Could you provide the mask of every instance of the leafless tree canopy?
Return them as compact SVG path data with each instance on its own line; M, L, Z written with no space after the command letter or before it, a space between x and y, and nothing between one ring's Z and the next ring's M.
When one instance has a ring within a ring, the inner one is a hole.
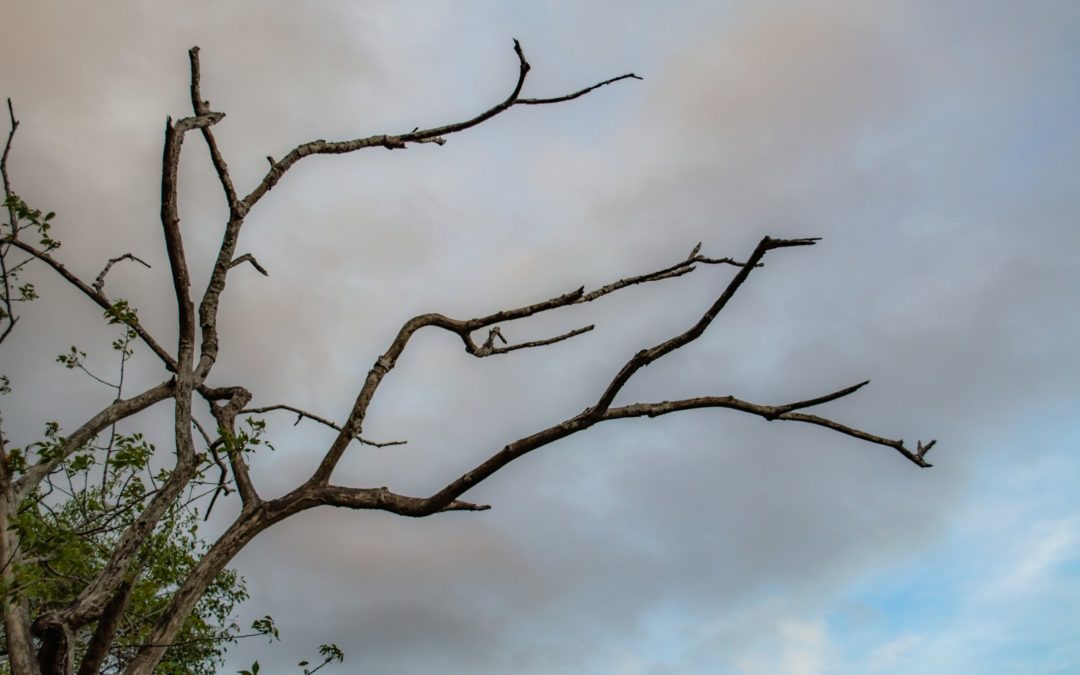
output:
M490 506L466 500L466 492L521 456L601 423L630 417L653 417L695 408L727 408L774 420L809 423L892 449L917 466L928 467L925 457L934 441L911 448L902 441L885 438L810 412L814 407L856 393L867 381L805 400L776 404L756 403L725 395L615 405L618 395L639 370L698 339L754 273L762 275L765 258L775 251L813 246L817 238L763 239L742 259L706 257L696 245L684 259L592 289L576 288L558 296L468 319L426 313L407 320L384 352L375 359L345 418L337 420L287 403L251 408L252 393L238 383L213 383L211 376L223 346L219 340L220 303L231 269L246 262L265 275L265 270L251 254L237 252L238 236L254 206L301 160L312 155L349 153L371 148L397 150L424 143L444 144L448 136L478 125L518 105L545 105L570 101L625 79L641 79L632 73L609 79L569 94L547 98L521 97L530 67L519 43L514 42L519 74L507 98L467 120L430 128L337 141L315 140L298 145L278 160L269 156L266 174L245 194L237 189L213 131L226 114L213 110L200 89L199 49L190 49L192 115L168 121L164 130L160 216L175 298L179 338L176 346L165 345L106 291L107 274L116 263L144 263L130 252L118 252L91 283L77 277L51 249L20 237L19 214L9 206L10 234L2 242L5 265L15 265L14 253L49 267L90 301L118 316L160 361L163 374L157 385L104 407L67 436L56 451L16 471L0 439L0 522L8 522L23 501L68 457L117 422L168 400L174 411L175 462L165 483L145 501L137 517L118 538L106 565L70 602L30 615L25 603L5 597L4 616L9 661L15 673L98 673L102 650L126 604L125 580L137 561L141 543L204 467L212 465L222 474L214 498L224 491L237 493L242 505L238 515L172 596L149 641L127 662L126 674L151 674L213 578L261 531L299 512L322 505L384 511L418 518L449 511L483 511ZM497 448L484 460L430 495L405 495L388 488L341 485L331 482L336 466L353 443L385 445L362 437L366 413L380 386L419 330L438 329L458 335L467 354L482 358L553 344L592 330L591 324L557 335L516 342L509 340L504 327L513 321L596 300L636 285L660 282L694 272L701 265L728 265L735 271L724 289L686 330L631 355L609 381L598 384L594 402L576 414ZM337 432L313 473L281 498L265 499L249 474L249 460L259 460L236 443L240 416L270 414L278 410L332 428ZM184 145L193 131L202 137L229 208L207 288L193 297L177 191L178 165ZM0 535L5 584L20 553L17 535L5 527ZM82 664L74 664L73 631L95 624L95 649L87 649ZM14 289L7 284L9 269L4 267L4 338L18 321ZM9 103L11 127L3 157L4 194L12 196L7 161L18 124ZM216 422L216 431L204 430L192 415L196 406L205 406Z

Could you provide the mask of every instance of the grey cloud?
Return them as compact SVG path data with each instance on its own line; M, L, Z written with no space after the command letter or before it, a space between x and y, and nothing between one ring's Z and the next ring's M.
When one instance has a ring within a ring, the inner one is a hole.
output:
M939 436L936 469L916 472L892 452L813 429L710 411L598 429L520 461L471 495L496 509L415 522L354 513L312 512L262 537L236 561L256 594L245 612L277 616L288 645L238 645L231 664L309 656L319 641L336 641L348 651L347 666L370 672L611 672L625 650L640 657L645 672L705 672L707 660L774 624L784 611L826 603L853 577L890 569L948 531L955 509L986 498L968 491L974 471L1001 468L1006 458L987 439L1075 381L1076 322L1060 309L1075 304L1073 153L1056 152L1052 170L1023 155L1041 126L1074 148L1070 115L1042 115L1034 102L1065 88L1071 71L1057 64L1055 35L1077 18L1067 2L1030 12L1001 5L832 3L745 5L705 21L634 7L610 27L600 11L555 3L521 35L537 68L529 85L546 94L633 68L648 78L559 108L518 111L441 147L309 162L262 203L242 244L272 271L269 280L243 268L230 280L222 373L252 386L260 402L289 401L340 418L364 373L404 318L422 310L471 316L669 264L703 239L706 254L745 256L762 234L826 237L818 247L772 254L705 338L638 376L626 401L731 393L767 403L797 399L873 377L869 388L826 409L830 415L893 437ZM36 202L156 252L154 182L162 115L185 111L186 47L203 45L205 94L228 115L218 136L246 184L258 178L263 156L304 140L396 128L467 115L502 95L514 66L503 29L524 23L513 10L491 8L490 19L434 3L417 10L270 7L237 34L243 12L227 4L224 16L100 11L80 29L36 5L21 34L58 27L66 45L4 72L25 122L16 177ZM429 492L511 439L579 411L629 354L688 326L730 277L731 269L701 269L690 276L505 330L514 337L539 337L595 321L596 332L539 352L475 362L447 335L422 335L384 387L365 434L411 441L397 449L355 448L336 480ZM274 417L278 452L261 458L255 475L271 494L310 467L326 434ZM213 242L221 204L198 146L184 164L192 244ZM679 661L644 653L664 614L716 629ZM157 252L155 272L120 270L110 287L135 287L136 301L169 333L163 260ZM101 260L116 252L99 230L63 231L69 250ZM79 318L51 316L60 349ZM5 54L32 52L11 28L2 40ZM746 627L715 625L728 612L746 617ZM1042 178L1035 187L1022 181L1028 166ZM586 40L604 24L600 45Z

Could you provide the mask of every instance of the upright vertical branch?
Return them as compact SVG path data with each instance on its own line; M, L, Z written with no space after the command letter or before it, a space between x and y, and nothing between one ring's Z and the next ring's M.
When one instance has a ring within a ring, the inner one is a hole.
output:
M12 100L8 97L7 106L9 114L10 126L3 153L0 157L0 175L3 185L5 203L8 216L9 236L13 237L17 234L18 226L18 219L7 165L8 159L19 123L14 113ZM4 315L2 319L5 325L0 333L0 344L4 341L11 332L19 319L14 312L11 283L11 277L8 266L7 255L11 246L10 242L0 240L0 277L2 277L3 309Z
M230 176L227 164L218 147L210 126L203 126L201 131L208 148L212 162L224 192L227 204L231 212L235 212L238 205L238 198ZM200 49L196 45L188 50L191 73L190 92L193 113L197 116L206 116L212 114L209 101L203 99L201 92L201 73L198 55Z
M208 374L216 361L219 349L219 342L217 326L217 314L220 297L225 288L227 274L232 265L241 228L250 206L239 200L227 165L210 127L206 126L201 130L227 203L229 215L208 284L199 307L199 320L202 339L199 362L196 372L196 380L201 382ZM201 70L198 46L189 49L191 103L195 115L202 116L213 114L209 102L203 98L201 91Z
M214 122L210 117L182 118L175 126L170 118L166 122L162 175L161 202L161 220L177 306L179 340L178 357L178 376L183 376L184 370L189 370L194 340L194 309L190 294L190 276L184 251L179 219L177 187L180 154L185 132L197 126L205 126Z

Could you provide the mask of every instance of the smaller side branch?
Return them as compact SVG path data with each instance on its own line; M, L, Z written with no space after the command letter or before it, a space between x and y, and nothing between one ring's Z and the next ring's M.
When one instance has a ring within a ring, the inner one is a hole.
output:
M259 263L251 253L245 253L232 261L229 265L230 269L246 262L250 264L260 273L264 276L269 276L268 272Z
M576 299L575 304L590 302L598 298L629 286L677 277L695 271L694 263L713 265L726 264L741 268L746 267L747 263L737 261L729 257L716 259L703 256L699 254L702 243L698 242L686 259L668 267L649 273L621 279L601 287ZM757 262L753 266L760 267L763 263Z
M652 403L639 403L608 409L602 416L602 421L644 416L655 417L685 410L708 408L725 408L756 415L770 421L775 420L797 421L821 426L875 444L893 448L919 467L927 468L931 466L923 459L926 453L936 442L931 440L925 447L920 441L916 451L909 450L902 440L892 440L851 427L820 416L792 411L819 405L845 397L859 390L870 381L865 381L828 394L808 400L773 406L752 403L730 396L709 396Z
M823 396L778 406L779 414L783 414L789 412L800 409L817 406L849 395L857 391L871 382L867 380Z
M240 414L261 414L279 410L298 414L295 424L299 424L302 419L306 418L340 432L341 426L326 418L296 407L284 404L273 405L243 409ZM407 444L407 440L399 440L378 442L369 440L355 434L354 439L364 445L380 448Z
M518 350L549 345L563 341L584 333L594 330L595 325L588 325L551 338L537 340L514 344L508 344L506 340L502 335L500 328L496 326L490 329L488 338L483 345L469 351L473 356L480 357L509 353ZM496 335L506 346L501 347L495 346L494 341ZM472 344L471 337L466 344L467 350Z
M115 264L124 260L130 260L140 263L147 269L151 269L151 265L131 253L126 253L118 257L111 258L96 278L92 288L99 294L104 295L104 286L106 276L111 269Z
M220 436L216 439L212 440L202 424L193 415L192 420L193 425L202 437L208 453L215 465L219 470L219 477L203 518L204 522L208 520L219 495L223 493L227 495L230 491L227 485L229 472L216 449L224 442Z
M226 163L209 126L204 126L201 130L231 213L235 214L239 206L239 201ZM201 74L199 59L199 48L195 46L189 50L189 57L191 72L191 79L190 92L193 111L196 116L203 117L212 114L209 101L203 99L200 89Z
M516 104L523 105L537 105L558 103L572 100L580 97L592 91L625 79L630 79L643 80L643 78L633 73L627 73L595 84L566 95L550 98L529 98L516 100Z

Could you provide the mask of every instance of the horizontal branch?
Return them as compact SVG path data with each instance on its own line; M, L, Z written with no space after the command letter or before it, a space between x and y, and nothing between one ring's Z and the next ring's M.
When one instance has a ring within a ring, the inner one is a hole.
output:
M588 325L551 338L537 340L514 344L509 344L502 334L501 329L497 326L491 328L487 339L481 346L469 351L473 356L480 357L509 353L517 350L554 344L593 330L596 325ZM494 341L497 336L506 346L501 347L495 346ZM466 346L472 345L471 339Z
M317 499L320 504L353 509L365 509L385 511L399 515L413 517L423 517L432 514L427 508L427 499L401 495L390 491L388 487L372 488L354 488L329 485L318 488ZM473 503L459 500L452 500L441 508L438 512L461 511L482 511L490 509L490 505Z
M643 78L633 73L627 73L598 83L569 94L557 97L549 98L530 98L517 100L515 104L524 105L530 105L551 104L569 101L580 97L594 90L613 83L626 79L630 79L643 80Z
M306 418L340 432L341 426L326 418L296 407L284 404L273 405L243 409L240 414L260 414L280 410L297 414L297 419L293 426L299 423L302 419ZM353 437L362 444L380 448L407 444L406 440L402 440L378 442L369 440L358 435Z
M394 135L382 134L336 142L317 140L299 145L277 161L268 156L270 167L264 178L254 190L240 201L240 210L245 212L255 205L281 178L296 162L307 156L321 154L342 154L373 147L382 147L388 149L404 149L410 144L434 143L440 145L445 143L445 136L472 128L507 110L516 104L533 105L558 103L575 99L599 88L629 78L642 79L631 73L606 80L564 96L542 99L521 99L520 95L527 75L531 68L518 41L514 39L514 51L518 61L518 75L513 88L505 99L471 118L463 121Z
M925 468L932 466L924 460L925 450L934 444L933 440L924 448L920 442L917 451L912 451L905 447L903 440L892 440L851 427L820 416L795 412L791 410L816 405L843 397L861 388L865 382L817 399L777 406L756 404L729 396L710 396L653 403L639 403L608 409L602 417L603 421L644 416L655 417L685 410L708 408L727 408L759 416L767 420L781 420L802 422L822 426L867 442L893 448L916 465Z

